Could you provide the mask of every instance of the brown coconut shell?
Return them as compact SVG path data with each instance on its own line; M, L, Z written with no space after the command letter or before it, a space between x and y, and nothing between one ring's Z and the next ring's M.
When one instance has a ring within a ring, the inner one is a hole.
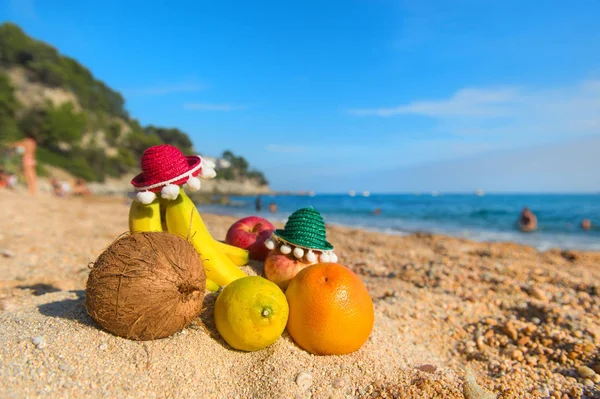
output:
M163 232L127 234L110 245L95 261L87 281L85 306L90 316L107 331L119 336L135 340L147 340L167 337L184 328L201 313L206 283L206 275L199 254L189 242L175 235Z

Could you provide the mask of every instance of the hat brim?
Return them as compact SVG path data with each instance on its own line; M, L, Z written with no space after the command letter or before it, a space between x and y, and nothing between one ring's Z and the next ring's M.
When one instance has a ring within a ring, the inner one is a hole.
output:
M186 173L182 174L181 178L174 181L166 182L147 180L144 177L144 173L140 173L131 180L131 184L137 189L142 189L150 186L159 185L156 187L147 189L147 191L156 192L161 191L162 187L167 184L171 184L180 185L186 183L190 176L196 176L201 173L202 169L200 166L202 162L202 158L199 156L185 156L186 160L188 164L188 169ZM188 172L193 171L191 174ZM174 176L173 178L178 177Z
M316 246L309 247L294 240L286 237L286 231L283 229L278 229L274 231L274 235L291 244L298 247L310 250L310 249L320 251L329 251L334 249L333 245L326 240L325 240Z

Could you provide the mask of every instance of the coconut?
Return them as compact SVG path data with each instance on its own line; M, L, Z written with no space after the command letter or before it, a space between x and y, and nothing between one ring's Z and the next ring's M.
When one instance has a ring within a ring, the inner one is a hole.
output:
M89 315L106 330L116 335L135 340L147 340L167 337L184 328L201 313L206 282L206 275L199 254L189 242L175 235L164 232L143 232L121 237L109 246L97 259L94 263L87 281L85 306Z

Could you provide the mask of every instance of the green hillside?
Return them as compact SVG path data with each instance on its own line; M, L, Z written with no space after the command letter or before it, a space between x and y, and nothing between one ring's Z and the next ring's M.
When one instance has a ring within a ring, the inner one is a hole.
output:
M176 128L149 126L144 127L126 111L124 97L93 76L91 72L72 58L62 55L52 46L27 36L17 25L7 23L0 25L0 145L23 137L25 132L33 134L39 145L38 157L42 164L57 166L89 181L102 181L108 176L118 177L137 168L139 159L144 150L150 146L163 143L175 145L186 154L194 153L192 142L187 134ZM267 182L261 172L249 170L246 160L227 151L223 154L234 160L232 169L217 178L254 180L259 184ZM73 101L54 101L47 99L41 102L19 101L19 90L41 88L58 88L66 93L64 97L73 97ZM24 83L16 87L11 80L11 72L15 77L15 71L24 75Z

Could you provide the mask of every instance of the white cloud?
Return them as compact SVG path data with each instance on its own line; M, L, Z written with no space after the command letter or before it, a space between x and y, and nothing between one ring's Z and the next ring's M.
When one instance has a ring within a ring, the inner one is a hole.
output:
M190 92L197 92L205 89L205 85L198 83L177 83L173 84L168 84L151 86L138 88L124 89L122 90L126 96L159 96L177 93Z
M302 146L290 145L268 144L270 145L265 146L265 149L270 152L277 153L301 153L306 151L306 147Z
M407 114L414 114L432 117L475 116L500 116L506 114L508 106L518 99L518 94L517 90L509 88L493 89L482 89L466 88L458 91L448 99L435 101L418 101L407 104L389 108L359 109L353 109L349 111L352 114L360 116L374 115L383 117Z
M436 100L416 101L393 107L352 109L348 113L358 116L370 116L387 117L407 115L416 115L426 117L436 121L435 131L458 136L484 135L490 137L506 138L508 136L519 137L525 140L533 138L563 138L600 133L600 80L587 80L571 86L541 89L534 89L521 87L487 88L467 88L459 90L446 99Z
M241 105L221 104L199 103L188 103L184 105L184 109L188 110L211 111L224 111L226 112L239 110L243 110L247 108L247 106Z

